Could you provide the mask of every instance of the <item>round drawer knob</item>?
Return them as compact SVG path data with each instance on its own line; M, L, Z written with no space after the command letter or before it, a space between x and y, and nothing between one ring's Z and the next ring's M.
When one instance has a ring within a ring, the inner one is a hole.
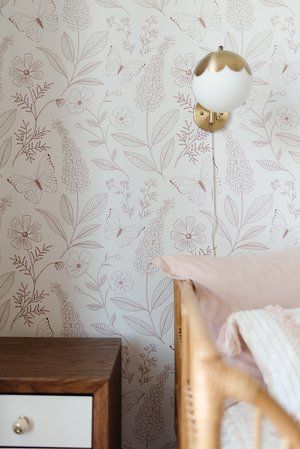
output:
M30 426L30 423L28 418L24 416L20 416L14 425L14 432L19 435L24 433L28 431Z

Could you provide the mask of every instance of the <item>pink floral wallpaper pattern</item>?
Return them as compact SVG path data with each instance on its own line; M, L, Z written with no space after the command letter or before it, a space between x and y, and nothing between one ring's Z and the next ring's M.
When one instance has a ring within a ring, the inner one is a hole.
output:
M0 17L0 335L43 336L119 336L123 338L123 449L171 449L175 447L173 426L174 374L172 343L173 299L172 282L159 273L151 260L163 253L176 253L232 255L287 248L298 245L300 237L300 126L299 117L300 36L296 26L300 11L298 0L0 0ZM213 181L212 136L196 128L192 116L194 102L190 87L193 67L200 58L220 45L245 55L255 76L250 98L232 116L227 129L215 135L216 186ZM218 226L212 242L216 212Z

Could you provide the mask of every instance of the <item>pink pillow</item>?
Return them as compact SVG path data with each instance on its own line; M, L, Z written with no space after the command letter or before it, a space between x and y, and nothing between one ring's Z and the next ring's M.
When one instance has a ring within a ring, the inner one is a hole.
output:
M252 255L231 257L207 257L186 255L180 256L165 256L155 259L154 263L169 276L175 279L190 279L194 284L203 314L213 338L216 340L228 316L234 311L257 309L269 305L280 305L286 308L300 307L300 248L291 248L293 249L277 252L270 252L257 256ZM251 355L245 352L235 360L252 374L258 376L256 366Z

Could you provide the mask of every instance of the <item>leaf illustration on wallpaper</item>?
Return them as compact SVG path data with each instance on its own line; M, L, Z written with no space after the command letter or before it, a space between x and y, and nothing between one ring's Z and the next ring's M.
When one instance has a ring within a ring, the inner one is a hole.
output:
M160 449L176 449L177 447L177 443L175 442L169 442L171 443L167 443Z
M251 239L257 236L266 229L266 226L254 226L246 231L244 235L242 236L241 241L246 241Z
M174 311L173 302L172 302L165 307L161 315L159 324L159 328L161 337L167 333L171 326L173 322L174 316Z
M225 199L224 206L225 213L228 220L234 227L238 228L239 222L240 222L238 209L233 199L228 195L227 195Z
M61 40L61 45L62 51L65 57L69 62L74 63L75 61L75 48L72 40L68 33L64 32L62 35Z
M296 246L300 240L300 226L291 226L287 224L285 216L282 211L276 209L272 222L272 227L270 233L270 237L272 241L278 241L282 240L286 249L288 249Z
M108 40L108 32L106 31L101 31L94 33L88 40L84 46L80 55L79 60L80 61L82 61L96 56L103 51L107 44Z
M0 307L0 331L2 331L7 323L8 319L9 319L10 309L10 299L7 299Z
M203 205L207 194L212 192L214 179L213 172L212 159L210 155L203 160L200 171L199 175L193 177L179 176L174 178L170 180L171 184L175 186L180 193L186 196L190 201L199 206ZM220 183L217 179L217 188L219 192Z
M168 299L172 296L174 291L173 288L173 280L168 277L165 277L158 283L153 292L151 300L151 310L157 309L159 307L163 304L167 302Z
M114 336L118 335L110 326L105 323L92 323L91 326L92 327L99 333L102 335L109 336Z
M73 207L71 202L69 198L64 194L61 197L60 204L60 208L62 216L66 223L70 225L70 226L74 226L74 222L75 218Z
M253 223L264 218L271 210L273 203L273 195L271 194L266 194L258 197L253 201L248 210L245 217L244 221L244 225Z
M40 158L36 172L33 176L16 175L12 176L7 179L10 184L14 187L17 192L22 193L27 200L35 204L39 203L41 200L43 192L51 193L55 193L57 189L57 180L54 174L54 167L51 161L49 154L43 154Z
M156 171L156 168L151 160L140 154L132 152L126 151L124 153L127 159L134 165L138 168L145 171Z
M12 46L14 42L14 40L12 36L5 36L1 39L0 44L0 103L3 99L4 97L3 74L4 76L3 70L4 64L6 64L5 58L4 57L8 50L10 46ZM2 1L4 0L0 0L0 14L1 14L1 9L3 5L1 2Z
M257 164L266 170L271 171L286 171L283 167L276 162L271 160L265 159L261 159L263 160L257 160Z
M36 332L36 337L53 337L54 335L54 333L49 321L50 320L46 317L44 317L40 319L37 325Z
M143 391L139 390L135 389L137 390L132 390L122 394L122 414L124 414L130 411L134 406L138 404L139 401L143 398L145 394Z
M160 169L162 173L170 164L174 153L175 142L174 137L173 137L164 144L161 151L160 158Z
M300 136L294 134L288 133L278 133L277 132L276 137L280 140L285 144L292 147L300 147Z
M159 11L164 14L164 10L163 12L164 7L168 5L170 1L171 0L134 0L135 3L142 7L155 9Z
M206 211L201 210L200 212L209 220L213 228L214 229L215 229L217 234L218 234L229 242L232 247L232 240L229 232L224 222L220 217L216 217L212 212L205 210Z
M62 74L68 81L68 74L66 68L63 63L61 59L56 53L49 49L40 47L36 47L44 54L48 60L48 61L51 66L56 72Z
M132 241L138 238L145 228L143 225L137 224L127 226L123 226L120 221L119 216L116 210L110 208L109 214L106 220L106 225L104 233L106 240L116 240L120 248L126 247L132 243Z
M128 298L118 297L112 297L111 300L119 309L129 312L135 312L142 311L146 310L144 306Z
M176 109L177 110L172 110L162 115L157 122L153 130L151 140L152 145L155 145L159 143L172 131L176 124L178 119L179 113L180 112Z
M115 0L95 0L98 5L99 3L99 7L100 6L108 8L119 8L123 10L128 14L128 11L121 5L119 1Z
M55 3L51 0L40 0L39 5L37 11L30 15L22 14L18 14L12 15L9 19L16 27L19 31L23 32L26 36L35 42L39 42L42 38L45 30L48 31L58 31L58 18L56 14L56 8Z
M0 14L2 14L2 8L7 5L10 0L0 0Z
M17 109L12 109L2 113L0 116L0 139L8 132L13 125L15 121L17 112Z
M182 13L174 14L171 19L178 27L182 31L187 32L188 36L198 42L202 42L204 40L207 30L217 31L221 29L221 17L219 11L218 4L213 0L202 0L201 5L199 11L197 15L193 15Z
M294 16L294 12L286 5L286 3L281 0L258 0L264 5L270 7L280 7L287 8Z
M296 163L300 164L300 152L293 151L289 151L290 156L293 158Z
M79 223L84 223L92 220L96 218L100 215L102 214L106 207L108 199L108 195L106 193L104 194L97 194L91 197L86 203L80 215L79 219Z
M281 76L286 84L290 84L296 80L300 74L300 59L292 62L288 62L284 53L283 49L279 46L275 46L272 56L272 62L270 66L270 75L273 77L277 77Z
M135 147L146 147L147 145L147 143L146 143L134 136L128 134L122 133L114 133L110 135L119 143L124 146Z
M107 57L107 61L105 69L105 73L107 77L118 77L118 79L121 84L125 84L132 80L142 69L146 65L142 61L138 61L138 60L127 63L124 63L120 53L115 47L111 46L109 53Z
M0 146L0 169L2 169L7 163L11 154L12 146L12 137L8 137Z
M44 218L50 228L54 233L60 237L66 242L67 242L67 237L65 232L60 222L56 216L47 211L40 209L36 209Z
M149 324L145 321L141 319L135 317L127 316L123 316L124 319L127 324L136 332L141 335L154 337L155 335L154 331L153 330Z
M235 38L231 32L226 32L224 40L224 46L225 50L231 51L237 53L238 53L238 46Z
M245 58L248 59L253 59L261 55L265 52L267 51L271 44L273 39L273 31L271 30L265 30L267 31L262 31L258 33L252 38L247 47L245 53Z
M12 286L14 282L15 278L15 272L9 272L1 275L0 276L0 299L1 299L8 293Z

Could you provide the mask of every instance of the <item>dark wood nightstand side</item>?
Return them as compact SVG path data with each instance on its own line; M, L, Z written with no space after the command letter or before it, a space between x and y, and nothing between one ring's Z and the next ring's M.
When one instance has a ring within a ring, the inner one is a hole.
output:
M121 340L117 338L85 338L54 338L2 337L0 341L0 394L61 395L88 395L93 397L93 406L92 445L93 449L121 449Z

